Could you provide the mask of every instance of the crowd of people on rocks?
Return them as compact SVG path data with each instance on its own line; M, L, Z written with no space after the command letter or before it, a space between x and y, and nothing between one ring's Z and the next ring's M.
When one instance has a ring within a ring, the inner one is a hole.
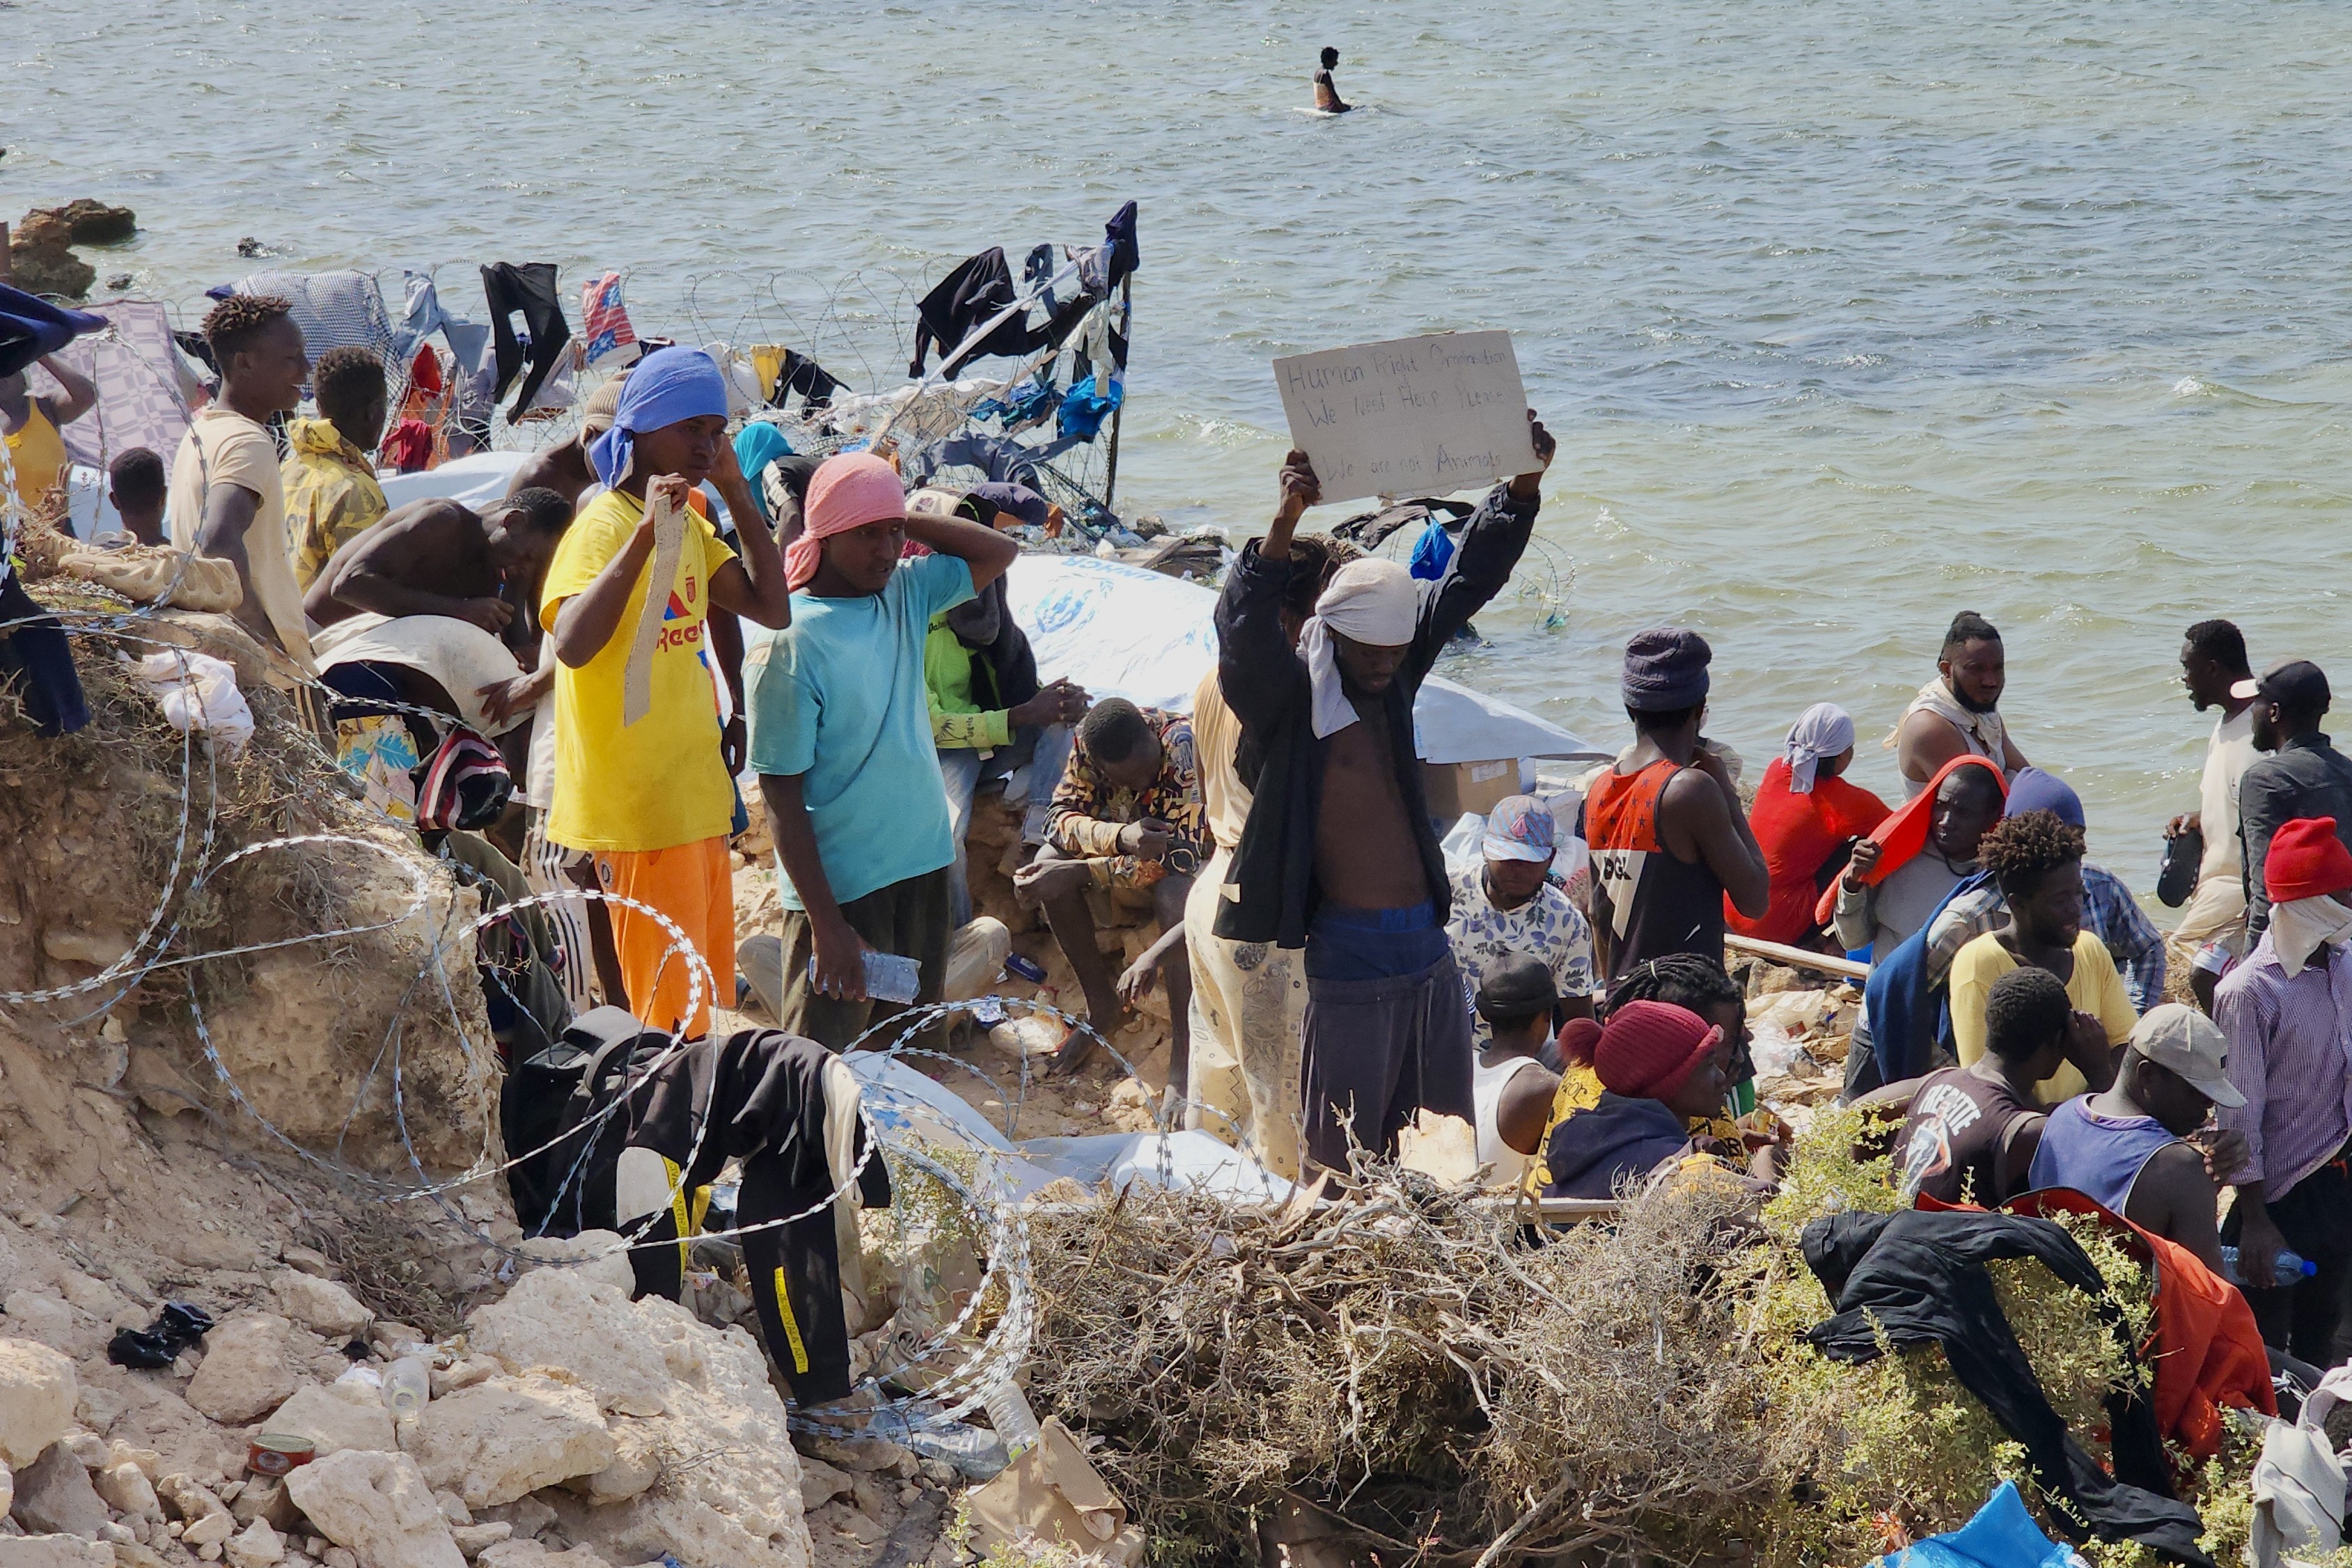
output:
M2116 874L2089 858L2083 801L2006 730L2001 633L1962 612L1890 735L1903 797L1893 805L1851 781L1858 721L1829 702L1806 710L1743 800L1740 759L1707 736L1711 647L1696 629L1660 626L1627 640L1621 676L1628 743L1576 787L1499 801L1450 868L1414 752L1413 703L1440 651L1508 584L1534 530L1554 438L1528 415L1538 467L1491 489L1431 577L1299 525L1321 492L1303 453L1282 465L1273 521L1238 551L1213 611L1218 658L1182 715L1092 695L1038 666L1003 591L1018 547L1003 527L1045 515L1044 499L1017 484L909 488L887 453L793 454L772 425L731 426L721 372L698 349L658 348L589 400L577 435L528 460L496 503L388 506L369 457L386 418L385 367L357 350L310 358L284 300L235 295L204 324L223 382L174 454L124 453L110 482L128 530L232 563L246 591L236 616L368 794L501 898L580 888L602 896L536 913L491 1001L503 1035L551 1034L601 998L651 1028L700 1037L739 985L730 841L749 825L740 778L756 776L782 902L777 1024L831 1053L877 1041L897 1012L940 999L953 932L973 913L966 841L977 797L1001 790L1024 812L1014 887L1066 952L1084 1004L1051 1066L1072 1071L1156 989L1168 1002L1171 1106L1282 1174L1346 1186L1355 1149L1386 1154L1425 1115L1467 1122L1490 1179L1540 1198L1608 1200L1653 1179L1773 1183L1790 1135L1756 1097L1743 987L1726 969L1727 938L1869 965L1844 1093L1885 1118L1905 1195L1987 1205L2066 1186L2239 1278L2272 1344L2329 1365L2352 1256L2352 772L2324 732L2328 679L2307 660L2253 666L2238 627L2210 619L2188 627L2179 658L2189 699L2216 715L2196 805L2168 824L2165 900L2183 911L2168 938ZM0 382L0 431L29 485L88 389L61 374L62 400ZM1121 918L1152 928L1142 955L1116 973L1097 934Z

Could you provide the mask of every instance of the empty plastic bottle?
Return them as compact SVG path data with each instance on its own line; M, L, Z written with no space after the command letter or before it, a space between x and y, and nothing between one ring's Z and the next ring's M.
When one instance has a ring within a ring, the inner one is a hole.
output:
M2273 1264L2273 1280L2282 1285L2293 1284L2300 1279L2316 1276L2317 1265L2283 1247L2276 1255ZM2231 1283L2242 1286L2246 1284L2239 1270L2240 1249L2232 1245L2220 1247L2223 1264L2223 1277Z
M922 1457L944 1461L968 1479L984 1481L1001 1472L1010 1461L1002 1435L959 1421L941 1420L936 1414L937 1406L917 1405L913 1420L906 1411L887 1408L876 1411L865 1428L865 1435L889 1439Z
M383 1373L383 1399L396 1421L415 1416L420 1413L429 1395L429 1370L425 1362L419 1357L404 1356L391 1363Z
M982 1403L1009 1458L1017 1458L1040 1439L1040 1426L1020 1387L1008 1380L991 1392Z

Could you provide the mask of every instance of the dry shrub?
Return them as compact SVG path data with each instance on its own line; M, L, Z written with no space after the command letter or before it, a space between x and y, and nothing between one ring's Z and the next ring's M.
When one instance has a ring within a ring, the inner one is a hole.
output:
M1701 1185L1637 1197L1614 1226L1580 1226L1531 1247L1507 1213L1394 1169L1372 1168L1361 1203L1321 1211L1257 1212L1137 1187L1097 1207L1055 1210L1034 1220L1041 1319L1032 1370L1034 1395L1107 1439L1094 1457L1170 1562L1247 1562L1255 1515L1285 1493L1335 1513L1360 1543L1461 1568L1536 1556L1748 1557L1772 1565L1864 1562L1882 1550L1882 1516L1922 1535L1958 1526L2004 1478L2036 1496L2025 1459L1930 1347L1854 1367L1826 1361L1801 1337L1832 1310L1797 1248L1803 1225L1829 1212L1895 1207L1884 1161L1853 1160L1854 1114L1824 1113L1801 1146L1781 1194L1758 1217L1738 1193ZM2137 1373L2092 1302L2029 1261L1995 1265L1996 1288L2052 1401L2095 1452L2107 1388ZM2090 1222L2066 1219L2141 1334L2150 1313L2146 1273ZM2198 1476L2191 1497L2242 1497L2251 1458L2242 1445ZM2243 1539L2234 1507L2216 1509L2216 1545Z

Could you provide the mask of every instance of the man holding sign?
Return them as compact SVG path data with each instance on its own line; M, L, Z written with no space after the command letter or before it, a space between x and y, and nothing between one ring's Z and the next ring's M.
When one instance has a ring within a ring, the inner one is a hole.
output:
M1301 513L1325 498L1307 452L1292 450L1280 475L1280 502L1266 536L1243 548L1216 607L1220 689L1242 726L1237 771L1255 790L1213 928L1228 940L1305 949L1307 996L1303 1030L1303 1097L1308 1155L1325 1168L1346 1172L1349 1138L1386 1153L1420 1108L1471 1118L1471 1028L1463 989L1445 933L1448 881L1428 814L1413 743L1412 707L1420 686L1447 640L1506 585L1530 537L1555 444L1530 410L1518 434L1532 456L1530 466L1485 498L1441 583L1419 584L1395 562L1367 557L1334 573L1294 650L1281 617L1294 567L1290 542Z

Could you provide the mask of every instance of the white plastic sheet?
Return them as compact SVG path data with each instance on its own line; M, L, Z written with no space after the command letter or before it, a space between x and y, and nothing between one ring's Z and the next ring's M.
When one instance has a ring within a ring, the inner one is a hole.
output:
M1217 659L1217 640L1212 618L1217 595L1211 589L1126 563L1090 557L1024 553L1006 578L1009 608L1030 638L1043 677L1068 677L1097 697L1114 696L1174 712L1189 712L1193 689ZM1433 675L1423 685L1414 713L1418 755L1440 763L1510 757L1601 758L1613 755L1517 707Z

